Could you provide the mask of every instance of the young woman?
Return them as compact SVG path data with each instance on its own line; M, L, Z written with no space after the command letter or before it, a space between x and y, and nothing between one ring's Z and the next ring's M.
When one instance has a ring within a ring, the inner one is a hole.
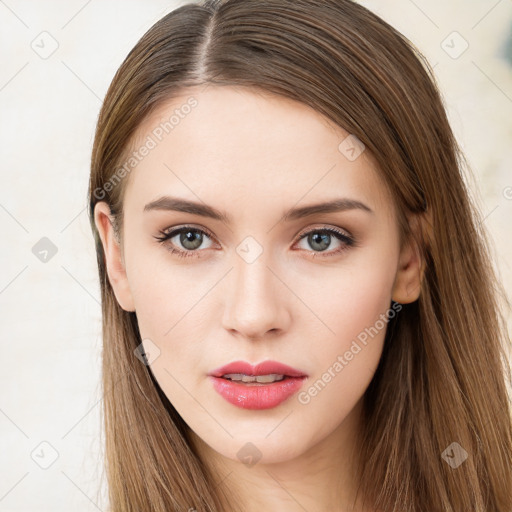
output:
M350 0L209 0L180 7L157 22L133 48L114 77L99 117L93 151L89 195L91 224L95 237L102 294L104 412L110 508L113 512L223 511L396 512L510 512L512 508L512 430L507 381L510 377L505 324L484 231L464 183L464 158L453 135L430 66L409 41L376 15Z

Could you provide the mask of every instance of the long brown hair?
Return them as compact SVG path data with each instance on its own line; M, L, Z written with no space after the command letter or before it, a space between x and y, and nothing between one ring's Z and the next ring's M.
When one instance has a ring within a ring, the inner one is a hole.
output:
M511 381L506 349L509 342L502 308L506 300L493 271L492 260L478 209L471 201L463 174L469 168L451 130L436 81L428 62L409 40L369 10L350 0L208 0L179 7L154 24L129 53L112 80L99 116L92 155L89 195L89 217L95 238L102 299L103 327L103 374L106 468L112 512L191 510L219 512L230 497L226 484L216 481L189 442L187 425L161 390L147 366L140 363L133 351L141 342L135 314L120 308L107 277L103 248L94 221L94 207L100 199L109 203L117 231L122 237L122 209L127 169L120 173L137 129L152 111L187 87L205 84L246 86L274 93L307 104L361 140L374 157L395 201L403 237L412 236L406 215L417 214L426 221L419 242L425 265L419 300L405 306L388 327L380 363L364 398L364 422L360 435L358 480L368 506L385 511L512 512L512 424L506 378ZM447 462L462 449L468 458L455 467Z

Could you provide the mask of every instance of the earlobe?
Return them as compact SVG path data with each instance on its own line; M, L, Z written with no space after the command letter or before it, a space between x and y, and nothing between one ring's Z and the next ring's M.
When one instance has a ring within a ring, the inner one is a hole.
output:
M103 247L108 278L118 302L122 309L129 312L134 312L135 310L132 294L130 288L122 255L120 242L116 239L114 229L111 220L112 219L110 209L107 203L102 201L97 203L94 210L94 219Z
M405 304L414 302L419 298L424 271L424 267L422 255L417 241L420 237L422 228L421 221L418 217L414 217L410 222L412 233L408 241L401 250L392 296L392 300L398 303Z

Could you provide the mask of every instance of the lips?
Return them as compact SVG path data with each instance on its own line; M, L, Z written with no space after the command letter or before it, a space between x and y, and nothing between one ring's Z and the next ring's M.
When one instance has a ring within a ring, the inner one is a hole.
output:
M265 361L256 365L251 365L250 363L243 361L235 361L211 371L208 375L215 377L222 377L228 374L242 374L251 376L255 376L275 374L283 375L286 377L308 377L305 373L282 363L275 361Z
M258 410L276 407L299 391L307 377L305 373L282 363L274 361L266 361L255 366L243 361L236 361L216 369L209 373L208 377L211 381L215 390L228 402L240 408ZM285 376L282 380L269 383L248 383L236 382L224 377L231 374L242 374L248 376L258 376L275 374Z

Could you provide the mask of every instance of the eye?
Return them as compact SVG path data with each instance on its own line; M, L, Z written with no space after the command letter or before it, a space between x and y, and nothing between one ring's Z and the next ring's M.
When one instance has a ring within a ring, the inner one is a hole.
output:
M168 232L164 231L160 231L161 236L154 237L161 243L165 245L170 252L180 257L192 257L199 256L198 248L201 247L205 237L210 238L213 236L207 231L189 226L185 226ZM179 244L183 248L176 247ZM174 238L178 239L174 242L173 242ZM212 247L210 245L205 248Z
M307 243L313 250L313 257L316 257L318 253L324 253L332 244L334 237L339 246L333 250L329 251L325 254L320 254L321 257L328 257L337 255L351 247L356 245L354 238L347 233L336 228L328 227L311 230L299 236L299 242L305 239Z

